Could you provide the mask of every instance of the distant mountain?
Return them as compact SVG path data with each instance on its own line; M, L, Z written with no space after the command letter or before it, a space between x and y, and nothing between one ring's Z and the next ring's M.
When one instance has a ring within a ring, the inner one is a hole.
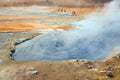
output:
M96 4L101 5L102 5L107 2L111 1L113 0L0 0L0 6L20 6L27 5L25 6L30 5L46 5L61 6L74 6L72 7L76 6L78 7L82 7L89 6L87 7L98 5Z

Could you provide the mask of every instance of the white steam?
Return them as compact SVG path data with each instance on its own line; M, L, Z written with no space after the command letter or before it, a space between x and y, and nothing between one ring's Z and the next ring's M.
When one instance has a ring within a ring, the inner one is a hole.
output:
M51 32L47 34L44 34L33 39L32 40L19 45L16 48L16 53L14 54L14 58L17 60L32 60L30 59L37 60L54 60L73 59L78 58L82 59L99 60L100 60L105 58L113 48L120 45L120 10L119 8L120 2L117 0L114 1L108 4L106 4L104 10L100 13L94 13L87 16L86 17L85 19L81 21L73 22L72 25L76 27L74 27L68 31L57 31Z

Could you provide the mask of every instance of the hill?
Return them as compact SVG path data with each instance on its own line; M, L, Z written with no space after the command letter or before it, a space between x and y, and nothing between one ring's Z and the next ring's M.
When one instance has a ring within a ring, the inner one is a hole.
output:
M29 5L48 5L57 6L61 6L76 7L93 7L97 5L101 5L100 6L107 2L111 1L112 0L0 0L0 6L22 6L26 5L24 6Z

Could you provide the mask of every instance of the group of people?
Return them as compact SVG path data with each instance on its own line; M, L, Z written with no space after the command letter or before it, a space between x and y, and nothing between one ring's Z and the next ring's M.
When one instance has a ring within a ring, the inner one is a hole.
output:
M68 12L66 10L62 9L58 9L58 12L64 13ZM71 14L72 15L74 16L78 14L77 13L76 11L72 11Z

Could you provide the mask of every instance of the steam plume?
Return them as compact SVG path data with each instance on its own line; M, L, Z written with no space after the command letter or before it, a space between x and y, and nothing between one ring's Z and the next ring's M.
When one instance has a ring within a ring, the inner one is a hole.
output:
M84 20L80 21L76 21L71 23L74 27L71 29L67 31L54 31L47 34L44 34L37 37L29 41L17 46L17 50L14 56L16 60L32 60L30 59L37 60L57 60L70 59L74 59L78 58L81 59L100 60L104 59L109 53L115 47L120 45L120 13L119 8L120 2L117 0L114 1L109 3L105 5L105 7L101 13L94 13L87 16L86 16Z

